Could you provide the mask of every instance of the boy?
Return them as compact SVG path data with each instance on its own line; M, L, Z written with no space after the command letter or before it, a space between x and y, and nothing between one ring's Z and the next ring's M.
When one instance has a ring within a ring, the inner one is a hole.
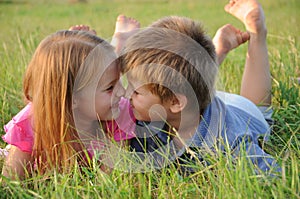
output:
M228 145L233 156L237 156L244 145L247 154L253 164L263 171L267 171L276 165L274 159L260 148L258 144L258 137L263 135L266 139L270 132L269 126L266 121L271 121L270 115L272 111L268 108L271 104L271 86L266 38L266 28L262 8L256 0L235 0L225 6L225 10L239 19L245 24L248 33L243 33L228 25L218 32L213 42L207 37L199 24L187 18L179 17L172 17L164 18L154 23L151 27L139 32L127 41L122 58L123 62L123 70L126 74L128 79L127 95L131 95L131 102L134 114L142 129L137 128L137 136L139 136L139 131L151 140L158 140L158 144L147 143L148 138L131 142L135 151L151 153L169 142L174 149L169 156L174 160L174 156L179 156L188 151L193 158L195 154L189 149L200 149L213 150L216 146L224 152ZM241 90L241 96L215 91L215 81L219 65L229 51L249 39L249 43ZM155 130L155 125L163 120L167 125L163 127L162 131L166 130L170 132L169 135L160 131L155 132L149 135L145 132L151 127ZM196 154L200 160L202 155ZM262 106L257 108L254 104ZM137 142L141 142L139 148Z

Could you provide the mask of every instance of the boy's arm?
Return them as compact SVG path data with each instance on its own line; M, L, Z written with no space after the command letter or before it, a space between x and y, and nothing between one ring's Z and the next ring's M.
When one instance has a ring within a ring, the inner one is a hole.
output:
M240 137L237 139L239 143L237 143L235 148L233 149L234 153L233 155L236 156L241 156L244 152L246 156L252 163L258 175L260 171L261 172L268 172L272 173L277 172L281 172L281 168L279 166L276 162L275 158L265 152L258 144L254 143L251 137L252 136L242 136L244 137Z

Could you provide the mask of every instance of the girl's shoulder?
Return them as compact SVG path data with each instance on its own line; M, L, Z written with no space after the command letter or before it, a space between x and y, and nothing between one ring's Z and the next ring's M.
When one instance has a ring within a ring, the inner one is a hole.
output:
M2 135L3 140L9 144L13 145L17 147L24 152L28 152L31 153L33 145L34 137L32 125L31 108L32 107L31 103L29 103L16 115L4 126L4 130L6 133L3 137Z
M133 114L133 112L129 100L125 98L121 98L119 105L119 117L112 122L117 124L115 125L108 125L109 129L110 130L114 133L114 137L115 141L118 141L130 139L134 137L135 137L135 132L134 134L136 123L135 125L136 120ZM111 127L113 126L114 128Z

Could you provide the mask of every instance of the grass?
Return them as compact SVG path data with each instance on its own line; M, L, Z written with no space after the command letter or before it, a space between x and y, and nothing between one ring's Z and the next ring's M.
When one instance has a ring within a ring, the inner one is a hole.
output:
M281 176L273 179L263 175L255 176L243 158L232 164L230 157L221 156L208 167L197 164L199 172L189 177L183 177L171 166L160 171L146 174L121 172L117 170L108 175L102 173L98 167L84 168L75 167L69 174L61 174L53 172L42 176L37 175L23 182L10 181L2 177L6 184L1 185L0 192L0 198L299 198L300 182L299 178L300 138L300 88L295 78L300 76L299 57L300 26L297 24L300 20L299 12L300 4L299 0L291 0L287 2L283 0L266 0L262 2L267 19L269 55L273 80L273 103L275 111L273 117L276 121L270 141L264 146L267 151L277 158L284 170ZM65 29L74 24L86 24L94 27L99 35L107 40L113 35L115 19L121 13L138 19L144 27L164 15L181 15L202 21L211 36L222 25L229 22L238 27L243 28L241 23L223 11L223 6L228 1L222 0L199 1L185 0L152 0L116 0L88 1L88 3L76 3L72 4L67 1L20 1L0 1L0 71L0 126L6 124L24 105L22 98L22 76L36 46L47 35L61 29ZM239 87L245 59L246 47L242 46L237 50L232 51L221 67L219 78L219 87L233 93L239 93ZM0 146L4 147L6 143L0 142ZM0 135L5 134L1 127Z

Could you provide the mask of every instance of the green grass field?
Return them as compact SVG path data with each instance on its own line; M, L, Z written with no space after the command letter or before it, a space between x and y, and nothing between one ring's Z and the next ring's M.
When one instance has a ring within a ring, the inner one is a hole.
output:
M300 77L299 59L300 55L300 28L299 23L300 0L261 0L266 15L268 30L268 41L269 55L273 80L273 98L275 123L270 141L264 146L266 150L278 159L283 169L282 175L276 178L270 178L263 175L253 176L244 159L239 160L234 166L231 162L229 157L220 156L208 169L199 163L199 172L189 177L183 177L178 174L175 168L170 167L157 172L143 174L115 171L109 175L103 174L98 167L83 169L80 173L78 168L69 174L63 174L53 173L48 176L37 176L22 182L10 181L4 178L3 183L0 187L0 198L265 198L300 198L299 162L300 154L300 87L295 78ZM33 0L0 0L0 127L0 135L4 134L3 127L24 105L22 93L22 77L26 67L38 43L46 36L60 29L68 29L71 25L80 24L87 24L94 28L101 37L109 40L113 33L116 17L121 13L138 19L143 28L155 20L165 15L182 15L201 21L211 37L219 27L227 23L231 23L243 30L242 24L236 19L224 12L223 8L227 1L223 0L112 0L90 0L86 3L70 3L66 0L59 1ZM234 93L238 93L245 59L246 45L231 52L221 67L219 77L219 88ZM0 140L0 147L4 147L5 143Z

